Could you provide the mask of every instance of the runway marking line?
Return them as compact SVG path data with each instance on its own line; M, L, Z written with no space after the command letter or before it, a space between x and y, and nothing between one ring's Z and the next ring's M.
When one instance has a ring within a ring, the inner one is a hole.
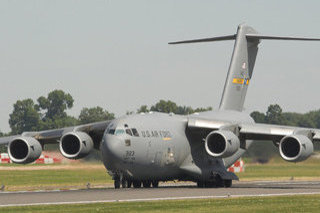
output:
M152 201L156 201L175 200L196 199L203 199L224 198L231 198L252 197L261 197L282 196L303 195L316 195L320 194L320 192L301 192L299 193L283 193L265 194L261 194L239 195L231 195L209 196L198 196L180 197L176 197L154 198L148 198L134 199L112 200L108 200L88 201L84 201L62 202L56 202L40 203L18 204L10 204L0 205L0 207L13 207L26 206L47 205L61 205L82 204L86 204L101 203L122 202L133 202Z

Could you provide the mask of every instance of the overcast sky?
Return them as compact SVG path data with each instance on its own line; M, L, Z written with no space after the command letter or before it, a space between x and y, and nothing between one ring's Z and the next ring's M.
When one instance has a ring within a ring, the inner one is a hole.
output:
M77 116L83 107L100 106L119 116L124 114L128 110L135 110L143 104L151 105L161 99L172 100L178 104L196 107L218 107L232 52L233 42L229 41L199 44L172 46L166 44L170 41L234 34L238 24L245 22L263 34L320 37L320 1L270 0L266 1L238 0L231 1L165 0L158 1L146 0L90 0L85 1L75 0L63 0L59 1L45 0L34 1L2 0L0 4L0 71L1 75L0 86L0 130L6 132L10 130L8 123L9 115L13 109L13 104L19 99L31 98L35 100L55 89L61 89L71 94L75 100L74 107L68 113ZM252 81L251 80L245 104L246 112L257 110L265 112L269 104L278 103L286 111L303 112L320 109L320 42L274 41L263 41L260 46Z

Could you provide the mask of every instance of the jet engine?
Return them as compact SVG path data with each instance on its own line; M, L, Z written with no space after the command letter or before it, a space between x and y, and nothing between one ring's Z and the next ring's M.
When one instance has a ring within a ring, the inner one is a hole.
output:
M223 158L232 156L240 147L240 141L238 137L232 132L227 130L217 130L219 131L214 131L209 134L206 138L205 143L205 148L208 154L214 157L218 157Z
M40 143L35 138L22 136L14 139L8 144L8 152L9 156L12 161L13 162L19 164L25 164L33 162L40 157L40 156L42 152L42 147Z
M60 150L60 151L64 157L68 158L69 159L79 159L84 157L88 155L89 153L93 148L93 141L92 139L87 133L83 132L70 132L65 134L61 137L60 146L59 144Z
M313 144L311 140L307 137L303 135L290 135L285 137L280 141L279 148L280 154L283 159L290 162L299 162L307 159L313 152Z

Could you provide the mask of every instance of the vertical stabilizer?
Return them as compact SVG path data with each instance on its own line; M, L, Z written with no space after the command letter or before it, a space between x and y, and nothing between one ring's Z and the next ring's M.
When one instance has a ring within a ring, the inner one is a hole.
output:
M257 32L252 28L246 25L239 25L236 36L234 48L231 61L228 72L227 77L225 84L224 89L219 108L225 110L231 110L242 111L248 86L250 82L252 75L256 57L258 50L259 39L254 38L250 39L246 38L246 34L257 34Z
M210 42L216 41L235 40L234 48L231 61L229 68L219 109L224 110L229 110L242 111L248 86L253 73L254 66L258 49L258 45L261 39L268 40L286 40L309 41L320 41L320 38L312 38L289 36L283 36L263 35L259 34L251 27L244 24L238 25L237 33L232 35L223 36L181 41L168 43L171 44L183 44L187 43Z

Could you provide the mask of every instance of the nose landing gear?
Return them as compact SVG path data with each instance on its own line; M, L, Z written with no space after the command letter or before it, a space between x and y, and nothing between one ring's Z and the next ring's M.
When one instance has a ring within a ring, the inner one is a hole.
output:
M122 178L121 183L122 188L131 188L132 184L132 181L130 180L125 179L127 178Z
M115 179L114 182L114 187L115 189L119 189L120 187L120 179Z
M115 189L119 189L121 185L122 188L131 188L133 182L130 180L124 177L116 176L114 176L114 187Z

